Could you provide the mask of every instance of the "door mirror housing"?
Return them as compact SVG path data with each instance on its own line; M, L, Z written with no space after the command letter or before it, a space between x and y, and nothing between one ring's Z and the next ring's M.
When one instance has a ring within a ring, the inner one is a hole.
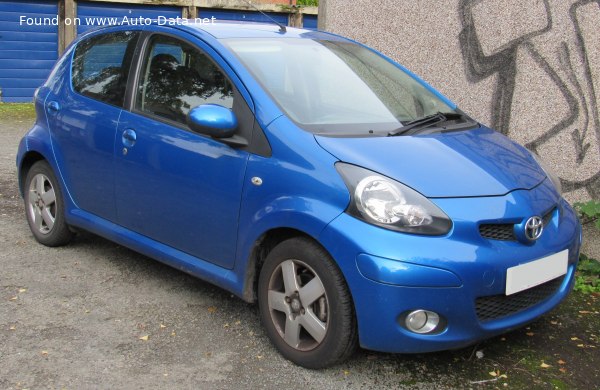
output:
M233 111L223 106L216 104L204 104L191 109L187 116L187 125L195 132L209 136L218 139L229 138L233 136L238 126L238 121Z

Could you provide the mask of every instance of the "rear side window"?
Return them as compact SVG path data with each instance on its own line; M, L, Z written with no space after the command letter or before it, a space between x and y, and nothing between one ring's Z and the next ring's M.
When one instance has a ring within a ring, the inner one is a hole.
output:
M79 43L76 48L72 65L72 84L75 91L91 98L116 106L123 107L128 75L139 33L129 31L112 33L96 36Z

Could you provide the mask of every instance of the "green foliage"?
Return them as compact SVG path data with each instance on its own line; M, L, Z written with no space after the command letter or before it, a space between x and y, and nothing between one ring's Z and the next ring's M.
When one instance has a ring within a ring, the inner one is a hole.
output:
M583 224L594 223L597 229L600 230L600 201L596 200L592 200L585 203L578 202L573 205L578 214Z
M318 0L297 0L297 5L302 6L318 6Z
M600 262L594 259L591 259L582 254L577 268L575 284L574 290L584 293L600 293Z

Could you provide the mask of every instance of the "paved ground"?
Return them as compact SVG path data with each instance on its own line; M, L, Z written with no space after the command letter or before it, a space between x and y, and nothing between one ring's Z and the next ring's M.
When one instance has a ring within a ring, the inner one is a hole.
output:
M594 296L571 298L561 309L529 327L471 348L458 351L414 356L382 354L358 351L348 363L327 370L311 371L297 367L281 358L268 341L259 324L256 307L245 303L226 292L91 234L80 234L70 246L52 249L37 244L28 230L16 184L14 160L18 140L30 125L31 119L0 119L0 389L38 388L170 388L361 388L519 388L526 385L532 388L597 388L600 378L598 372L598 299ZM482 352L485 356L478 360L476 351Z

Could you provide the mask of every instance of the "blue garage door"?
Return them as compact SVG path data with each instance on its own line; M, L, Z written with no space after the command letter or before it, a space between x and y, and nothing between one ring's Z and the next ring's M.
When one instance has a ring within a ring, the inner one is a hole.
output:
M247 11L226 10L220 9L200 8L198 11L199 15L198 16L202 18L209 18L214 17L218 20L247 21L268 23L271 22L267 17L258 12ZM282 25L288 25L288 15L283 13L266 13L272 18Z
M317 15L304 15L303 18L303 28L313 30L317 30L318 20L318 19Z
M49 74L58 56L58 27L51 25L29 25L20 23L21 16L43 20L47 18L51 19L56 17L58 10L56 2L39 1L12 1L0 0L0 90L2 94L2 101L9 102L23 102L32 101L33 93L45 80Z
M126 16L129 20L141 18L157 19L161 16L167 18L172 18L181 17L182 13L181 8L177 7L167 6L136 5L112 3L100 3L78 2L77 15L81 23L77 28L77 33L80 34L100 25L113 24L121 24Z

